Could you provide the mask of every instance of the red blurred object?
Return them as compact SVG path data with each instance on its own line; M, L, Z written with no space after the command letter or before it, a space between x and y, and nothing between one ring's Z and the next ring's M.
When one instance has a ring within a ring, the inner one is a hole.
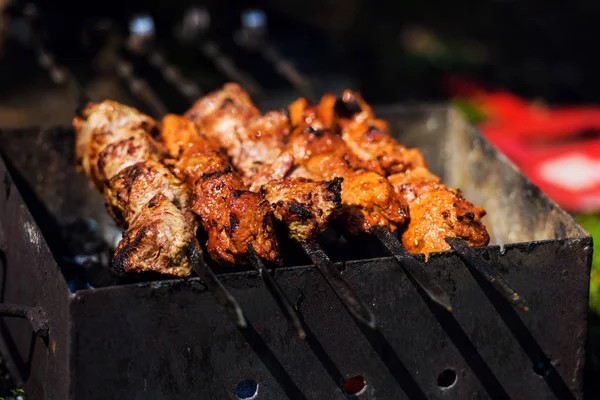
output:
M479 128L489 141L493 144L522 170L524 174L550 197L564 208L575 212L600 210L600 107L565 107L553 109L529 102L515 95L505 91L492 91L469 80L458 77L452 77L446 81L446 87L452 96L465 100L486 116L485 121L479 124Z

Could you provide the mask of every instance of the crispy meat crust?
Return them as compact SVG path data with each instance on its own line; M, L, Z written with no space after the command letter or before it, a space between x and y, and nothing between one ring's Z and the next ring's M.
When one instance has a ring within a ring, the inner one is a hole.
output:
M191 200L182 183L176 178L159 162L162 158L162 150L149 134L155 125L153 120L134 109L111 101L99 103L90 103L82 111L82 116L76 117L73 122L76 134L76 154L77 160L90 179L104 194L107 208L117 223L125 229L122 239L118 245L112 260L114 270L125 273L153 272L173 276L189 276L192 268L185 254L189 247L195 245L196 222L191 212Z
M224 264L242 264L248 262L248 244L251 243L259 256L265 260L275 262L279 260L278 244L274 232L269 204L260 194L251 192L247 188L241 178L230 164L227 155L204 136L199 134L192 122L176 115L166 115L162 122L161 135L170 153L178 157L173 163L173 170L176 175L187 182L193 193L193 212L200 216L201 222L208 235L207 249L212 258Z

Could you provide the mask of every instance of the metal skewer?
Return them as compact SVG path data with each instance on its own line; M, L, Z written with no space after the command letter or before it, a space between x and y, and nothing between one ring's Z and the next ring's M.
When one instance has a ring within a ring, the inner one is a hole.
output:
M249 258L252 264L262 278L267 288L278 304L288 321L293 327L301 339L305 339L306 334L296 312L291 303L279 285L270 274L263 262L258 255L250 242L248 248L250 257Z
M177 28L176 36L178 36L182 42L197 46L203 55L212 62L217 69L229 80L237 82L242 86L253 96L261 96L262 89L258 83L248 74L236 66L230 56L226 55L215 41L208 38L206 34L210 26L210 15L205 7L193 6L185 12L182 20Z
M403 269L407 276L423 290L429 298L447 310L451 312L452 308L449 295L444 290L433 278L431 275L426 272L421 263L412 256L392 233L388 228L378 226L371 229L374 234L387 249L396 259L398 263Z
M318 243L311 241L301 243L302 248L325 278L338 297L350 313L356 320L372 329L376 329L376 322L375 317L371 310L361 301L345 279Z
M170 84L182 95L189 101L192 102L202 95L202 91L196 83L184 77L179 68L170 62L164 53L156 48L154 39L156 34L154 22L151 16L147 14L141 14L133 17L129 25L129 35L127 39L125 48L129 51L137 55L145 56L151 66L160 72L165 81Z
M243 13L241 17L242 27L236 36L237 41L246 48L253 51L258 51L266 61L272 64L277 73L284 77L287 81L291 83L298 92L312 102L317 100L317 95L309 78L304 75L288 60L281 56L278 50L269 41L266 34L267 26L267 22L265 13L259 10L253 9Z
M445 240L460 257L469 269L475 270L497 289L506 299L516 307L524 311L529 311L529 308L525 301L494 269L491 264L469 246L467 242L462 239L458 238L447 237Z
M190 246L188 256L193 269L207 286L217 300L225 309L230 318L241 328L247 327L247 323L240 307L236 299L232 296L205 261L202 254L202 250L197 242Z

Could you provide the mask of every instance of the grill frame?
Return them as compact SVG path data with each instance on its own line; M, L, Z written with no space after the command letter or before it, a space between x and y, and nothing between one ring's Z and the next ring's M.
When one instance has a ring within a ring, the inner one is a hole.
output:
M57 160L72 160L68 143L43 141L48 132L36 136L36 130L0 130L0 144L4 160L0 165L5 191L0 197L0 243L4 253L0 301L43 307L50 320L50 340L36 339L27 321L2 318L0 348L31 398L66 399L113 398L117 396L175 398L234 398L232 392L239 380L253 378L259 382L259 398L346 398L340 389L344 378L361 373L366 378L368 388L359 398L502 398L503 390L509 397L538 399L581 395L592 238L528 181L450 107L413 106L377 110L407 145L428 144L423 150L433 169L448 183L462 188L467 198L489 209L492 238L501 245L509 239L517 243L478 249L531 305L530 313L517 313L486 282L471 275L455 252L431 254L428 266L451 296L455 311L451 317L423 299L390 257L348 261L339 265L350 284L372 306L380 325L377 332L362 330L347 314L313 266L291 267L276 271L275 278L291 300L296 302L308 329L307 343L297 340L255 271L221 274L222 281L241 304L252 326L245 332L234 327L198 279L162 281L80 290L72 295L49 247L61 245L48 233L52 217L101 210L101 195L91 191L76 195L68 202L42 200L61 197L61 192L84 183L84 176L66 182L62 167L43 154L62 154ZM437 375L445 368L453 368L458 376L457 384L443 391L436 386ZM532 367L546 355L552 360L544 380ZM46 144L44 151L22 149L27 140ZM522 228L511 232L507 219ZM36 198L47 205L46 211L36 203ZM94 218L109 218L101 212Z

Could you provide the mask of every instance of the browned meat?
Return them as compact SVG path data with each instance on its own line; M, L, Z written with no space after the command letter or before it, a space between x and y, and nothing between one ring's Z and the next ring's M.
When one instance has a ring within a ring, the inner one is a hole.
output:
M447 237L458 237L464 239L472 246L486 246L489 242L489 235L481 219L485 214L485 210L472 204L463 198L457 190L451 189L440 183L440 178L434 175L425 168L422 167L389 176L388 180L392 183L397 192L408 203L410 218L409 223L402 235L402 240L409 253L426 253L448 250L451 248L444 239Z
M297 240L307 240L326 229L331 213L340 205L334 200L337 194L332 190L340 185L334 185L329 181L309 182L304 179L285 179L293 163L291 156L281 153L289 132L289 119L285 111L271 112L260 116L250 101L249 96L237 85L227 84L221 90L210 94L196 103L185 116L194 120L207 136L216 141L228 151L233 163L243 176L251 191L258 192L264 186L263 194L270 203L275 204L274 215L277 219L287 225L290 235ZM313 200L304 204L303 219L292 211L299 210L297 205L300 198Z
M90 103L83 111L84 117L74 117L73 124L76 134L76 159L92 182L101 190L103 186L103 178L98 169L98 158L101 152L110 144L129 138L132 131L140 130L147 132L155 125L154 121L149 117L132 108L113 101L106 100L100 103Z
M344 141L353 152L362 160L366 162L377 162L378 166L388 174L401 172L418 167L428 167L419 149L410 149L398 143L389 133L389 128L386 122L375 118L372 109L367 105L359 94L346 90L338 100L331 94L326 95L322 98L318 108L318 115L329 124L328 127L339 130Z
M459 237L464 239L472 246L486 246L489 241L489 235L481 219L485 214L485 210L466 201L456 190L448 188L440 183L440 178L430 172L420 152L416 149L408 149L398 143L389 132L388 126L384 121L376 119L372 110L359 95L346 90L338 100L332 95L326 95L321 99L318 115L331 126L341 132L341 137L362 161L376 161L385 172L397 193L409 207L409 223L402 235L403 243L410 253L427 253L451 249L444 239L448 237Z
M344 206L339 219L344 222L344 226L352 233L368 232L372 226L381 225L394 231L398 225L402 225L405 219L406 207L396 194L389 182L378 173L382 172L374 162L364 162L352 152L340 136L335 134L331 130L319 128L325 125L317 115L316 108L303 99L299 99L290 106L290 119L296 127L291 134L282 157L294 158L293 170L289 172L291 177L303 177L316 180L331 179L335 177L343 177L342 192L342 202Z
M444 188L446 187L439 182L441 182L440 178L432 174L427 168L422 167L418 167L402 173L399 173L388 176L388 180L402 199L408 204L425 192Z
M172 175L158 160L162 159L160 147L147 132L154 126L154 121L136 110L110 101L99 103L90 103L84 109L81 116L74 119L73 123L76 133L77 159L92 181L104 191L107 207L117 222L126 229L113 257L112 263L115 270L123 272L154 272L175 276L188 276L191 272L191 265L185 255L190 246L197 246L195 237L196 223L190 209L190 199L181 182Z
M121 171L132 165L146 161L152 161L161 162L163 155L163 150L158 143L151 138L143 129L133 129L130 133L129 138L109 144L98 156L98 176L105 180L109 180Z
M225 148L233 163L242 175L248 184L264 165L271 165L279 155L289 130L289 120L285 111L271 111L262 116L252 103L248 94L238 84L226 84L221 90L211 93L197 101L184 116L194 121L201 132L218 143Z
M252 244L260 257L268 261L279 261L278 247L273 228L269 204L260 194L249 191L239 176L230 165L226 154L203 135L198 134L193 123L185 118L174 115L166 115L162 122L161 135L170 153L178 156L173 169L176 175L187 182L193 193L193 204L192 209L200 218L203 226L208 234L207 249L212 258L226 264L242 264L248 262L248 244Z
M489 241L489 235L481 219L485 214L485 210L472 204L453 191L446 189L425 192L418 197L409 204L410 220L408 226L402 235L402 241L407 250L412 253L428 253L451 249L444 239L447 237L458 237L467 241L471 247L486 246Z
M261 192L271 204L276 219L285 223L289 231L290 238L301 242L316 237L327 225L331 214L338 208L342 206L341 197L341 178L335 178L334 180L317 182L302 178L293 178L279 181L271 181L262 186Z
M123 227L127 227L127 221L131 221L154 197L160 194L169 200L179 209L184 210L183 214L188 220L188 225L195 225L195 219L190 210L191 201L189 193L184 183L171 174L163 164L152 161L137 163L127 167L111 178L104 188L104 195L108 211L118 224Z
M195 236L188 224L182 212L170 201L165 196L158 194L142 207L138 213L129 221L128 228L124 233L122 239L116 249L112 262L114 269L120 272L146 272L151 271L166 275L183 277L191 274L191 268L187 258L188 247L195 241Z

